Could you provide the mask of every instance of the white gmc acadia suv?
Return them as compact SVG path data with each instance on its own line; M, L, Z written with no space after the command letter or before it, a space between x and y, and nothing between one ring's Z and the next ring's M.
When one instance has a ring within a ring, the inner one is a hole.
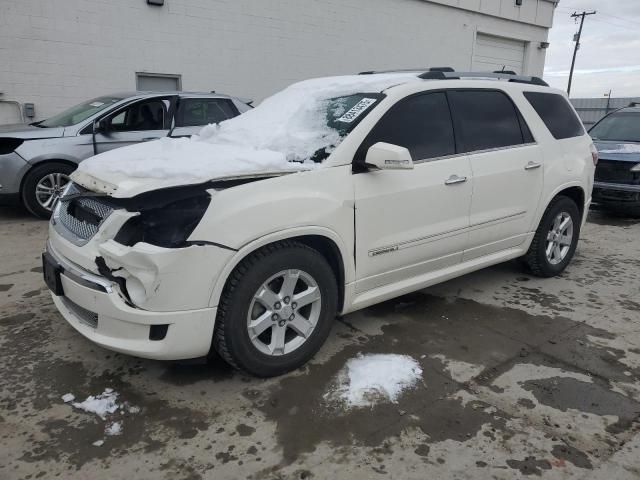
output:
M109 349L152 359L185 359L206 356L213 348L230 364L260 377L282 374L307 362L327 339L335 317L507 260L523 257L532 272L545 278L560 274L572 259L590 203L597 153L565 95L537 78L500 73L459 73L445 68L423 72L388 72L316 79L295 84L241 116L206 128L192 139L167 139L108 152L83 162L55 209L43 261L45 279L59 311L72 326L89 339Z

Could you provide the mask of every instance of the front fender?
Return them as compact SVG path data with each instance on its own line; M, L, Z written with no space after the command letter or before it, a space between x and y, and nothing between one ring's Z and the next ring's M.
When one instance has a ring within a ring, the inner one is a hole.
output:
M226 264L216 279L210 300L209 306L213 307L218 305L225 285L229 276L239 263L250 254L267 245L276 242L303 236L318 236L326 238L334 242L340 253L344 268L345 282L347 285L355 280L355 267L352 249L348 248L343 239L338 233L327 228L316 226L306 226L293 228L271 233L254 240L248 243L238 250L235 254Z

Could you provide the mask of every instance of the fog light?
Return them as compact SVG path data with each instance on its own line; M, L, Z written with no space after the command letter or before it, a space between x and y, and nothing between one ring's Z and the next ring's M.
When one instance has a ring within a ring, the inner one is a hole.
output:
M149 333L149 340L154 341L159 341L164 340L168 331L169 324L163 325L151 325Z

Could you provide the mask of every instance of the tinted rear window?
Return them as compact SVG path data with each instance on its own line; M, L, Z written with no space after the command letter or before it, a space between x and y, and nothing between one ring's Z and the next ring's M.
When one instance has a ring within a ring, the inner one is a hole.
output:
M204 126L210 124L218 123L234 117L237 115L236 109L230 100L222 99L192 98L181 99L178 113L176 117L176 126L180 127L199 126Z
M535 92L525 92L524 95L539 115L553 136L558 140L581 136L585 134L585 130L581 122L564 96L558 94Z
M521 124L518 113L511 99L504 93L497 91L489 91L473 90L471 91L452 91L448 93L450 99L460 146L460 153L493 149L519 145L530 142L531 138L525 123ZM527 133L526 142L523 133L523 127Z

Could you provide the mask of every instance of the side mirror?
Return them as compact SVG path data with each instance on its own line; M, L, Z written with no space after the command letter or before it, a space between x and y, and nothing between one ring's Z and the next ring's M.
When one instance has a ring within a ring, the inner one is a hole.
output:
M409 151L407 148L382 142L379 142L370 147L366 155L365 164L369 167L380 170L409 170L414 168L413 160Z
M106 119L102 119L94 121L93 126L93 133L96 134L98 133L107 134L109 129L109 125Z

